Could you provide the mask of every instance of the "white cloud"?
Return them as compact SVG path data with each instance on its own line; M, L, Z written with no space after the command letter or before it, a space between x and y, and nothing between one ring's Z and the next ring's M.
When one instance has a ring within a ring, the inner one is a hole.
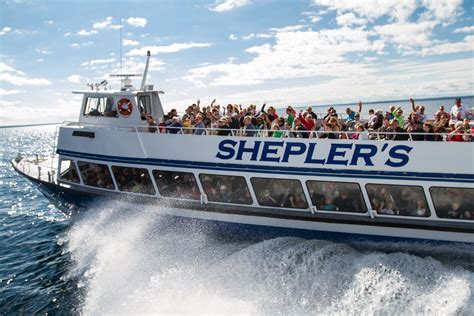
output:
M18 101L12 101L0 100L0 107L4 108L5 107L16 106L21 103ZM13 113L17 112L18 110L17 108L13 108L9 113ZM5 117L3 116L7 117L6 113L9 111L5 111L5 115L1 114L1 111L0 114L0 118ZM4 119L2 119L0 120L3 124L4 123ZM4 110L5 109L0 109L0 110Z
M387 15L398 21L406 21L413 13L417 7L417 0L406 0L402 1L396 0L366 0L362 1L332 0L313 0L314 4L326 7L330 10L340 13L353 12L362 17L372 20L376 19L382 16Z
M128 39L124 39L122 43L123 43L123 46L138 46L140 43L137 41Z
M242 40L248 40L256 38L270 38L274 35L271 34L263 33L252 33L241 37Z
M135 17L131 17L126 20L126 21L130 26L137 27L145 27L147 23L147 19L145 18Z
M72 43L71 46L73 48L78 48L90 46L94 45L95 43L91 41L87 41L89 42L76 43Z
M361 28L355 29L345 27L332 30L281 32L275 35L276 45L265 44L248 48L245 52L256 55L251 61L239 64L231 63L216 64L190 69L185 78L199 86L213 86L252 85L262 83L269 80L282 80L307 77L326 76L340 77L349 76L360 76L368 72L364 65L351 63L345 58L345 54L351 53L380 52L384 47L383 42L369 40L370 32Z
M51 25L55 23L54 22L53 20L45 20L44 23L47 24Z
M280 28L271 28L268 30L279 33L280 32L292 32L300 30L306 27L306 25L292 25L288 26Z
M1 81L17 86L42 86L49 85L52 83L48 80L43 78L28 78L24 72L17 70L10 66L0 62L0 81Z
M40 62L44 62L44 59L43 58L39 58L35 61Z
M99 33L95 30L88 31L84 29L81 29L77 34L77 35L82 36L88 36L96 34L97 34Z
M112 17L108 16L104 21L94 23L92 27L95 29L103 29L111 25L112 21Z
M68 32L64 34L64 37L68 37L72 35L72 33Z
M112 24L113 18L110 16L105 19L105 20L98 22L94 23L92 27L94 29L100 30L103 29L112 29L116 30L121 28L123 26L119 25L116 25Z
M12 28L10 27L4 27L2 28L4 29L0 30L0 36L4 35L12 31Z
M81 66L85 67L104 64L109 64L114 62L115 60L115 58L110 58L108 59L97 59L88 61L81 64Z
M249 4L251 2L248 0L218 0L214 5L209 8L212 11L218 12L220 13L230 11L236 8L244 6Z
M228 38L230 40L236 40L239 38L234 34L230 34Z
M422 56L433 55L441 55L454 53L465 52L473 52L474 48L474 35L470 35L465 37L463 41L459 42L451 43L445 43L437 45L428 48L424 48L420 51ZM471 65L471 71L472 69L472 63Z
M336 18L337 24L344 26L359 25L364 25L368 23L369 22L365 19L356 17L352 12L350 12L345 14L339 15Z
M453 33L469 33L474 32L474 26L465 26L467 27L458 28L453 31Z
M208 47L213 44L207 43L200 43L190 42L188 43L175 43L165 46L148 46L137 49L132 50L125 55L130 56L145 56L148 50L153 54L166 53L173 53L193 48L199 48Z
M69 82L79 84L81 80L84 79L83 77L78 74L73 74L71 75L67 78L68 83Z
M428 46L432 43L431 38L433 28L436 26L436 22L430 21L423 21L418 23L404 22L399 22L390 24L375 26L374 28L383 40L395 44L399 52L410 52L419 47L424 47Z
M42 49L39 48L35 49L36 52L40 54L46 55L51 54L51 51L50 51L46 49Z
M461 9L463 0L423 0L422 3L428 10L424 15L424 19L435 19L439 21L449 22L453 21L453 18L457 16Z
M12 95L16 95L21 93L25 93L26 92L25 90L21 90L15 89L8 90L1 88L0 89L0 96Z
M122 67L122 73L142 74L145 68L145 63L142 58L129 57L123 60ZM149 65L149 72L154 72L163 71L165 63L161 60L156 58L151 58ZM120 73L120 64L117 63L112 70L112 73Z

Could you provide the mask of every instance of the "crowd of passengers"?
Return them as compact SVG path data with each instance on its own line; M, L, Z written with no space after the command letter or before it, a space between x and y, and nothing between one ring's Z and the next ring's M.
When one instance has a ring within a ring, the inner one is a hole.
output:
M201 107L199 100L187 108L181 117L175 108L165 115L157 123L151 115L145 116L149 126L148 131L175 134L179 133L200 135L209 134L224 136L228 135L281 137L347 139L365 140L370 139L396 140L437 141L474 141L474 128L470 124L471 112L463 103L460 98L456 98L455 103L450 112L446 112L444 106L440 106L433 118L429 118L423 105L418 105L411 98L412 111L405 116L401 107L392 106L386 111L369 109L367 119L361 120L362 105L359 101L357 111L347 107L345 115L338 113L333 107L329 107L325 116L319 117L309 106L305 111L301 110L298 112L291 106L286 107L285 115L280 116L274 107L264 105L258 110L256 105L245 106L228 104L224 109L213 100L210 106Z

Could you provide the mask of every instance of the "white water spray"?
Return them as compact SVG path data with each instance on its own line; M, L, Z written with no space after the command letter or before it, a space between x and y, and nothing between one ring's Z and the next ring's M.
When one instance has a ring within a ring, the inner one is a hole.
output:
M459 267L447 266L430 257L421 257L404 253L387 254L374 251L358 251L347 245L317 240L307 240L296 238L280 238L259 242L235 242L220 240L192 226L175 230L164 227L156 214L143 210L133 213L111 205L94 213L93 209L85 217L73 224L69 236L69 249L75 265L75 272L86 292L81 310L86 314L146 313L267 314L417 314L444 315L455 314L468 315L474 308L474 273Z

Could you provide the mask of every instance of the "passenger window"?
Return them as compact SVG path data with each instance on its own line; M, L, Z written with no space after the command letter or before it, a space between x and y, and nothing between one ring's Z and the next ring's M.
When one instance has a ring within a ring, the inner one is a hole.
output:
M296 180L278 179L256 178L251 178L251 182L255 192L259 204L263 206L281 207L303 209L308 208L308 206L300 181Z
M75 164L73 160L66 159L62 159L60 165L60 179L64 181L72 182L76 183L80 183L80 181L78 173Z
M474 220L474 189L468 188L458 188L436 187L431 187L430 190L437 216L441 218L459 219L468 220Z
M312 203L316 206L317 210L331 211L348 212L365 213L367 210L359 185L355 183L329 182L322 181L307 181L306 183Z
M389 185L377 184L367 184L366 187L372 209L377 211L378 214L387 215L418 216L416 217L429 217L430 214L422 187L414 186Z
M152 183L149 173L147 169L139 168L124 167L112 166L112 171L114 175L118 188L120 191L153 195L155 194L155 190Z
M84 115L89 116L95 116L114 117L118 117L116 106L112 97L87 97L86 101L86 105L84 111Z
M83 182L87 185L102 188L113 190L115 188L107 165L78 161L78 165Z
M153 170L153 175L158 188L159 192L162 196L169 197L187 199L200 200L200 192L195 179L194 175L191 173L168 171L157 170Z
M249 205L252 204L252 199L244 177L236 176L210 175L211 174L200 174L199 177L206 195L209 201L239 204L245 204Z

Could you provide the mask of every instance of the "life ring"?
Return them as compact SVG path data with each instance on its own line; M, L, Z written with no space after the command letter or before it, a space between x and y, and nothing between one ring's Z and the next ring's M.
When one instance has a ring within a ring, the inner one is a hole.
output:
M127 117L131 114L133 109L133 105L131 101L130 100L126 98L123 98L118 101L118 111L120 114L121 115Z

